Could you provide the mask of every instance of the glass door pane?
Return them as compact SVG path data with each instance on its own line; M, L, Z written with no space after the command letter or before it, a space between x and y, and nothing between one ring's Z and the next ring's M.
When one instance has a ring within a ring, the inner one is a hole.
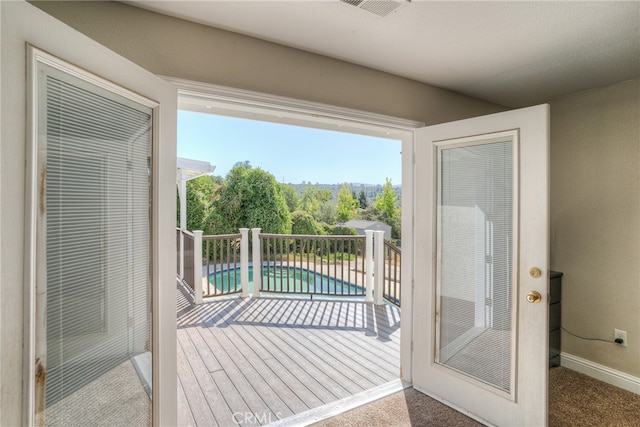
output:
M440 144L437 150L438 173L437 246L437 303L439 316L436 323L437 363L507 393L511 393L512 375L512 357L513 237L513 141L486 140L482 143Z
M38 423L48 425L149 425L151 421L151 300L150 233L152 112L150 108L40 62L37 70L39 123L38 163L43 165L44 193L40 195L43 235L39 240L39 269L45 273L38 280L37 304L45 317L45 329L37 332L40 362L46 371L44 394L36 406Z

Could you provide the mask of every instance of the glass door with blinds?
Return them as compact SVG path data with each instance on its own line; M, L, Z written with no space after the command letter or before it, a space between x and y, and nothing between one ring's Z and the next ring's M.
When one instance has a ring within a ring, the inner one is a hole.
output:
M513 334L513 270L514 206L514 133L505 135L459 142L455 140L437 143L437 220L436 310L440 314L436 320L436 362L509 394L513 387L512 352Z
M539 106L425 128L417 131L415 183L416 226L413 371L414 387L443 401L488 425L546 425L547 359L548 227L548 106Z
M152 172L151 163L153 110L148 106L54 66L56 61L38 61L36 70L38 118L37 162L41 170L40 217L37 262L42 273L37 283L36 306L40 329L36 333L36 355L40 369L46 370L45 384L36 395L36 421L46 425L91 425L107 423L117 425L147 425L151 424L152 356L152 293L151 234Z
M26 2L0 2L2 50L2 150L12 162L3 161L3 218L9 218L2 231L3 241L15 249L2 269L2 371L11 375L2 375L3 417L10 425L37 426L144 425L175 425L177 396L175 303L175 199L177 90L165 81Z

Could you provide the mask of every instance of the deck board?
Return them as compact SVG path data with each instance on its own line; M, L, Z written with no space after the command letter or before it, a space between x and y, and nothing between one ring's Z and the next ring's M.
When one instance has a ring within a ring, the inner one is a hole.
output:
M277 297L263 297L250 299L228 298L207 301L200 305L186 308L181 304L178 317L178 420L180 425L197 426L249 424L266 424L340 399L391 381L399 376L400 312L396 307L371 305L352 299L300 299Z
M194 418L190 408L189 403L186 397L184 390L180 381L178 381L177 405L178 411L177 417L178 425L185 427L192 427L197 425Z
M218 330L211 329L206 331L217 341L221 349L226 353L226 357L221 358L223 370L228 375L243 398L252 411L256 411L267 414L283 414L283 416L293 415L293 413L273 389L266 382L262 377L261 373L256 370L254 366L247 362L246 358L237 348L232 340L227 336L226 331L222 333Z
M242 354L264 381L281 400L292 414L302 412L312 407L304 403L303 399L291 390L296 388L300 388L301 384L298 380L290 375L285 377L281 376L261 358L245 341L251 339L241 330L237 331L229 329L226 332L229 339L233 341L238 351ZM310 404L314 406L321 404L319 400ZM277 406L271 406L272 410L278 411ZM304 395L307 400L312 399L309 395Z
M371 376L378 377L377 373L369 370L361 365L356 358L353 358L347 347L342 346L338 349L315 335L313 331L299 330L288 328L284 332L289 338L285 341L292 344L300 345L307 350L303 355L308 360L316 360L320 362L315 366L324 372L331 373L331 377L339 384L343 387L354 393L375 387L376 383L369 379ZM348 376L352 371L355 375ZM308 334L303 336L303 332Z
M293 374L295 378L300 379L300 384L294 384L293 391L300 395L305 395L309 401L309 407L316 407L312 404L317 398L322 403L330 402L339 398L335 394L331 394L327 389L327 384L323 385L317 378L309 374L308 369L304 369L308 364L306 360L300 358L296 352L285 346L279 346L272 340L277 339L277 335L273 335L268 331L262 331L252 326L248 327L237 322L233 324L227 322L219 323L225 334L229 330L241 330L248 334L259 354L262 358L267 360L267 365L277 367L275 361ZM257 305L253 308L249 307L247 311L261 311L264 307ZM305 392L306 388L313 394L309 397ZM279 373L282 375L282 368Z
M223 368L213 352L203 337L200 329L196 328L185 328L183 330L189 337L209 372L213 372L224 369Z
M191 412L195 424L199 426L210 425L214 426L218 425L215 421L212 410L209 406L205 394L208 390L202 388L202 386L193 370L184 353L181 345L178 342L177 355L178 378L181 384ZM177 413L181 413L184 409L179 409Z
M330 402L341 398L349 394L348 392L329 379L324 373L315 366L311 364L295 349L285 344L279 336L268 329L251 328L248 331L256 340L261 341L270 355L284 366L303 382L308 389L324 403Z
M276 347L282 350L283 358L288 358L295 363L302 370L311 376L338 399L345 397L360 390L349 378L345 378L340 372L332 368L329 362L330 358L326 357L322 354L317 354L307 345L289 337L288 329L284 328L276 333L270 328L261 330L265 337L269 338ZM325 402L334 400L330 397L323 399Z
M382 357L383 355L375 352L375 348L354 345L355 343L336 334L330 337L325 334L319 334L312 330L311 331L314 343L322 348L327 353L346 365L344 369L350 369L358 373L364 377L374 382L374 387L378 382L376 378L386 381L390 381L398 377L397 362L399 353L394 361L391 357ZM372 385L364 385L369 389ZM300 330L296 332L300 335ZM307 339L312 339L309 335Z

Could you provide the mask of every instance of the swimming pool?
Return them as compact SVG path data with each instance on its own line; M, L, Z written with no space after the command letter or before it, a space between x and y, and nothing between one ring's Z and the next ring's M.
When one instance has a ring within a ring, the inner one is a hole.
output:
M262 292L283 292L309 294L338 295L364 296L364 287L338 279L310 270L300 268L275 266L264 267L262 269ZM239 268L231 268L210 274L209 283L215 286L219 293L227 293L241 288L241 276ZM254 275L253 267L249 266L249 292L252 292Z

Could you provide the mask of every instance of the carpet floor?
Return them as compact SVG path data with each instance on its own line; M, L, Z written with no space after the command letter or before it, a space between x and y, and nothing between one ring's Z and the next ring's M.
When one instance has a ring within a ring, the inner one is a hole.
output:
M562 367L550 369L549 385L549 427L567 426L632 427L640 426L640 395L618 388L593 378Z
M574 371L561 367L550 369L549 378L549 427L571 427L576 426L611 427L640 426L640 395L623 390ZM426 426L441 427L454 427L481 426L481 424L411 388L410 388L316 424L322 427Z

